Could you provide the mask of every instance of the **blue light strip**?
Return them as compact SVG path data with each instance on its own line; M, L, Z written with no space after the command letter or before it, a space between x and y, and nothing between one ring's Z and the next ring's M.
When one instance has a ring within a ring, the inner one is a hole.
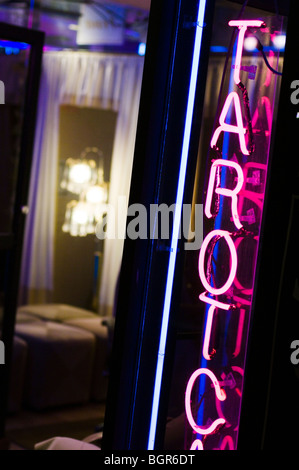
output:
M166 345L171 300L175 267L180 227L181 209L182 207L187 164L190 141L192 121L196 89L197 77L202 42L202 38L204 19L207 0L200 0L197 18L197 23L190 79L188 101L186 115L180 167L174 216L174 220L168 269L164 302L162 321L156 371L155 383L153 397L151 418L148 443L148 450L154 450L158 412L160 397Z
M6 48L23 49L27 49L29 46L30 48L29 44L22 42L13 41L5 40L0 40L0 47Z

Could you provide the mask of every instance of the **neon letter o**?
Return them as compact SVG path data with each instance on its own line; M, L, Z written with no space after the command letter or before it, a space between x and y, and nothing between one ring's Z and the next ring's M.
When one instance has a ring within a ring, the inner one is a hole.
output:
M235 278L237 270L237 254L235 246L233 241L228 232L223 230L214 230L209 233L204 240L201 247L199 255L198 267L199 273L200 278L205 289L210 293L214 295L220 295L226 292L231 286ZM215 288L210 285L206 278L204 267L206 250L212 238L216 237L214 236L219 236L225 238L230 251L231 258L231 262L230 273L228 278L226 282L223 286L219 288Z

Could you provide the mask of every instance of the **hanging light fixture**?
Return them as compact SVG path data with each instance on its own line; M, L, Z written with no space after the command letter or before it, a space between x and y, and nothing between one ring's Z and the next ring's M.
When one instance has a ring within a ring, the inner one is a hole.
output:
M93 217L89 209L89 205L82 201L72 200L66 207L65 219L64 223L62 227L63 232L68 233L72 236L85 236L94 232Z
M72 193L79 195L87 188L91 185L96 184L98 179L98 173L99 169L103 169L103 154L95 147L87 147L81 154L79 158L69 158L66 160L62 180L60 185L64 189ZM93 154L94 158L87 158L89 154Z
M108 184L104 180L104 161L103 154L95 147L89 148L88 146L82 153L79 159L67 159L66 162L61 187L74 194L79 195L79 200L73 200L66 206L65 220L62 229L65 232L73 236L84 236L94 233L96 225L101 219L106 211L106 206L108 198ZM97 158L89 159L86 156L91 153L95 154Z
M91 204L99 205L100 204L107 203L108 195L108 184L104 180L104 171L103 166L100 166L97 171L97 179L95 183L90 184L84 192L84 196L85 200Z

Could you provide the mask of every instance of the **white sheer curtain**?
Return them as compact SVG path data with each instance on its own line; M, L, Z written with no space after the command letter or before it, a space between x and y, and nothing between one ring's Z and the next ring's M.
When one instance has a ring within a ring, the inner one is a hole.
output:
M118 113L110 178L109 203L116 205L118 196L128 197L130 184L140 92L143 69L143 58L136 56L120 56L95 53L58 51L60 52L44 52L43 66L40 90L32 171L28 204L29 208L26 224L20 284L20 303L31 302L50 302L53 289L53 272L55 220L55 199L57 180L59 118L59 108L61 104L74 104L114 110ZM110 240L106 239L103 262L102 285L99 302L101 313L108 313L112 312L115 288L120 267L123 245L123 239ZM126 214L124 212L121 219L122 230L125 230Z

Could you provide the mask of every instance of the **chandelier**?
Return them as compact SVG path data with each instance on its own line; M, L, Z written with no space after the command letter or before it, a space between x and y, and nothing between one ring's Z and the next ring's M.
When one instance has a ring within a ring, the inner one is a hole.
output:
M81 154L79 158L68 158L65 163L62 179L60 184L61 188L73 194L76 198L69 202L66 207L64 223L62 227L63 232L68 233L72 236L84 236L95 233L95 229L97 224L103 217L107 209L108 191L108 183L104 181L104 158L102 152L96 147L87 147Z

